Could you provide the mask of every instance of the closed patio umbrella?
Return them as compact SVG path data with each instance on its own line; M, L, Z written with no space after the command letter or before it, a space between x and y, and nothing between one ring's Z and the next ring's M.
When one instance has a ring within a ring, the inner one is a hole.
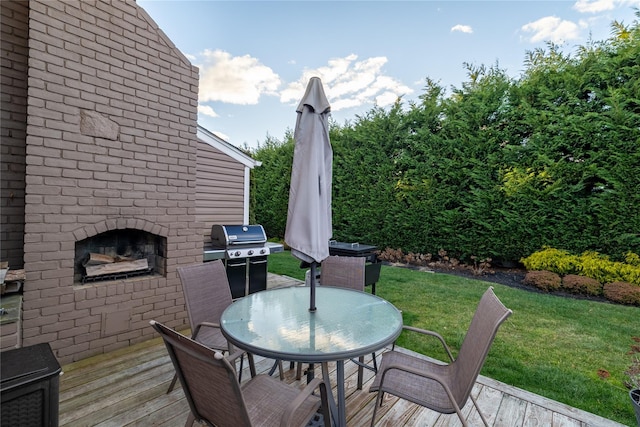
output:
M315 311L315 280L317 264L329 256L329 241L332 236L331 201L332 165L332 149L330 144L328 126L328 117L330 113L330 105L325 95L321 80L317 77L312 77L307 86L306 91L296 111L297 116L294 134L295 145L292 169L285 239L295 257L310 264L311 268L310 299L310 311Z

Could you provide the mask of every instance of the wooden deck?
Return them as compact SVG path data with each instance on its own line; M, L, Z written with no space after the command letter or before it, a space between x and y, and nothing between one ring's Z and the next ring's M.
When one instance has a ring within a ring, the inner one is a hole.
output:
M179 384L170 394L165 394L173 375L173 368L163 343L159 338L133 346L90 358L64 366L60 384L59 426L184 426L188 413L188 405ZM623 425L594 415L481 376L473 391L482 410L492 426L519 427L547 426L552 427L618 427ZM461 425L456 415L442 415L387 395L384 405L378 412L376 426L405 426L440 427ZM375 401L375 394L367 391L374 375L365 369L365 383L362 390L356 390L357 374L356 365L347 361L345 368L348 426L369 426ZM472 426L483 425L470 402L462 409ZM258 372L265 372L273 365L271 360L256 358ZM286 363L285 381L296 384L294 371L290 371ZM283 285L286 281L270 277L270 287ZM335 365L330 365L332 372L331 379L335 385ZM242 378L250 378L247 371Z

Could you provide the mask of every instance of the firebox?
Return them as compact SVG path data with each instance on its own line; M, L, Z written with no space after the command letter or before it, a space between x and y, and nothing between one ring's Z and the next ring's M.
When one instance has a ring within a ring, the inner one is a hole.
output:
M164 276L166 271L166 238L141 230L127 228L107 231L77 242L75 246L74 273L74 283L86 283L100 281L121 279L138 276L155 275Z

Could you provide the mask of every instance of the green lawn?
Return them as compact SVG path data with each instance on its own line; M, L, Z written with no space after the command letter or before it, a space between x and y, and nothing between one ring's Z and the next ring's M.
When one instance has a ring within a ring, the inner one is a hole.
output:
M627 391L622 384L624 371L630 363L628 352L634 336L640 336L640 308L565 298L520 290L497 284L450 275L429 273L402 268L383 266L380 279L376 286L377 295L391 302L402 311L405 324L432 330L439 332L455 352L459 348L481 295L488 286L494 286L495 293L514 313L501 327L481 374L627 425L635 425L635 419ZM304 270L299 268L299 262L288 252L269 255L269 271L304 280ZM416 340L410 335L403 334L398 341L399 345L442 360L447 359L434 340ZM598 372L608 372L610 376L603 379Z

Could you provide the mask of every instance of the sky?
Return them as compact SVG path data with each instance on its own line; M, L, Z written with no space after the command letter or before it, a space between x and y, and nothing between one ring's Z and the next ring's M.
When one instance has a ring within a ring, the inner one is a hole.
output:
M636 18L634 8L640 8L640 0L470 1L301 1L137 0L163 31L200 72L198 124L238 147L255 148L266 141L267 136L280 140L295 127L296 109L310 77L320 77L331 107L332 119L339 124L351 123L375 107L388 108L400 97L403 106L419 99L429 78L447 89L447 94L468 80L468 71L463 64L491 67L496 65L511 77L518 78L524 69L526 52L547 47L548 41L560 45L565 53L572 53L590 41L606 40L611 34L611 25L614 20L630 26Z

